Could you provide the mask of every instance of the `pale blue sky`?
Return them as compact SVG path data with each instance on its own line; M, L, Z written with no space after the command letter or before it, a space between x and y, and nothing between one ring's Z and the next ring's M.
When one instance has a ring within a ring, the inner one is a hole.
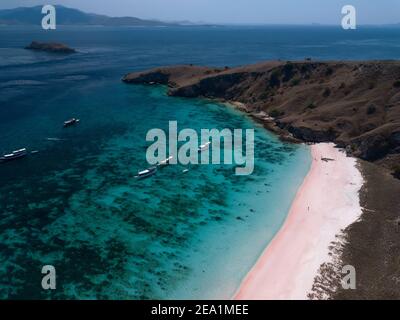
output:
M400 0L43 0L0 0L0 9L43 4L59 4L80 9L89 12L118 16L135 16L140 18L165 20L169 21L188 20L195 22L228 23L300 24L320 23L325 24L339 24L341 17L341 9L343 5L350 4L356 6L359 24L391 24L400 22Z

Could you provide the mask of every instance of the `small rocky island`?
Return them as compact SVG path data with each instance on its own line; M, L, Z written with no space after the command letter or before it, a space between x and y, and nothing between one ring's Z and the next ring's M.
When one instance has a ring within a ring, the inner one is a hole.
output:
M76 50L72 49L65 45L60 43L47 43L34 41L24 49L30 50L41 51L45 52L56 53L69 54L76 53Z

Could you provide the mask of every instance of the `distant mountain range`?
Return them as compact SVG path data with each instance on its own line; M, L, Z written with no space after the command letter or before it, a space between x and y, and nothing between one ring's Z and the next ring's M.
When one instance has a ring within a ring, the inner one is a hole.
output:
M69 8L62 6L55 6L57 11L56 19L58 25L90 25L113 26L173 26L186 25L191 23L170 23L153 20L144 20L134 17L110 17L105 15L101 15L88 13L75 9ZM42 16L44 16L41 12L43 6L36 6L32 7L21 7L13 9L0 10L0 25L41 25Z

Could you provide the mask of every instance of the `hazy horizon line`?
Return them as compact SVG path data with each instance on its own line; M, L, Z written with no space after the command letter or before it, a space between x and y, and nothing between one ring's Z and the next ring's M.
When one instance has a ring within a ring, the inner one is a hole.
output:
M193 21L188 20L184 18L172 20L166 20L155 18L142 18L138 16L127 15L121 16L117 16L105 14L95 13L83 10L78 8L66 6L65 5L55 4L54 7L61 7L69 9L76 10L82 12L86 14L91 14L113 18L135 18L146 21L154 21L168 23L172 23L181 24L181 26L185 26L183 23L189 24L186 26L199 26L203 25L220 26L313 26L317 27L319 26L324 27L324 26L328 27L341 26L340 23L335 24L331 23L326 23L328 24L314 22L304 23L295 23L285 22L281 23L255 22L240 22L236 23L232 22L225 22ZM357 24L357 26L365 27L372 26L400 26L400 20L399 22L389 23L371 23ZM5 10L11 10L23 8L28 8L43 7L43 5L35 5L31 6L20 6L9 8L1 8L0 6L0 11Z

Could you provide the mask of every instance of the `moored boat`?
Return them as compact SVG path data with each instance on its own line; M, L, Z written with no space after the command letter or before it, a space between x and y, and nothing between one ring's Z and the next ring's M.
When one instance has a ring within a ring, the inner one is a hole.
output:
M0 161L7 162L5 161L10 161L22 158L26 156L27 156L28 152L27 152L26 148L21 149L17 150L16 150L9 154L6 154L1 157L0 156Z
M208 150L211 144L211 142L207 142L206 144L200 145L199 149L197 150L200 152L204 152L202 151Z
M73 118L64 122L64 127L67 127L75 125L78 123L79 123L80 120L75 118Z
M134 177L136 178L139 179L142 179L150 177L156 174L157 170L157 167L152 167L145 170L138 172L138 175Z
M158 166L166 166L170 164L170 162L173 158L173 156L170 156L170 157L158 163Z

